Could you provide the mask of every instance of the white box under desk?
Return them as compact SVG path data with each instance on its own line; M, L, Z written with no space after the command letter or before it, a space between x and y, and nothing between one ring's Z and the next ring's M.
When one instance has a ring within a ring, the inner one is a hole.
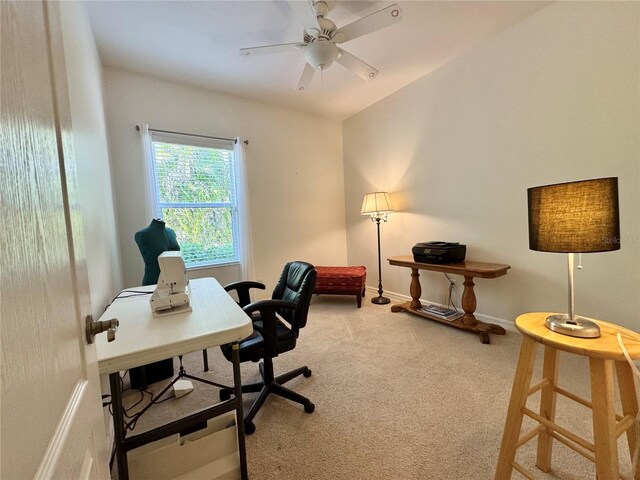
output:
M240 477L240 464L237 449L236 429L233 427L234 413L230 412L224 415L210 420L206 428L185 436L177 434L140 447L130 452L128 458L130 478L134 480L234 480Z

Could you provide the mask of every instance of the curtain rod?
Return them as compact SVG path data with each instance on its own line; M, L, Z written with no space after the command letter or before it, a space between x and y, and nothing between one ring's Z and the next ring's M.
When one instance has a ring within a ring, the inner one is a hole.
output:
M191 136L195 137L212 139L230 141L237 143L237 139L229 138L210 136L195 134L189 134L181 132L169 131L165 130L153 129L149 128L149 131L160 133L174 134L178 135ZM135 125L135 129L139 132L141 130L139 125ZM244 140L244 144L247 145L249 144L249 140Z

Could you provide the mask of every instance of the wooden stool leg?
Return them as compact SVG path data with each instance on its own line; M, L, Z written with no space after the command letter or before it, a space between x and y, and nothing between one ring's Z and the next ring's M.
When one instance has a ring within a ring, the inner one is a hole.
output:
M593 421L596 468L596 475L599 480L617 480L619 476L617 449L616 424L613 379L613 369L614 361L595 358L591 357L590 362L591 392L593 409Z
M623 412L623 416L629 415L635 418L638 414L638 400L635 385L634 376L630 365L625 361L616 361L616 370ZM636 443L636 429L632 425L627 431L627 438L632 461ZM640 479L640 463L639 461L633 478Z
M540 415L550 421L555 423L556 395L554 388L557 382L558 363L557 360L557 350L549 346L545 346L544 355L543 378L548 380L549 384L543 388L541 392L540 409ZM538 436L538 440L537 459L536 466L545 473L549 472L551 465L553 437L549 433L549 429L544 429Z
M514 379L503 435L495 476L495 480L503 480L511 478L512 468L512 462L514 461L523 418L522 408L526 405L535 360L537 343L529 337L525 336L522 341L518 363Z

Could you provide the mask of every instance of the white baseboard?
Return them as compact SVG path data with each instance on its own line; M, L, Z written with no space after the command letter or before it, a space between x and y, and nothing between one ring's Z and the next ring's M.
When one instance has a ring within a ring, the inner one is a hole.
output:
M476 312L473 313L477 319L487 323L491 323L499 325L511 332L515 332L517 331L515 327L514 322L500 318ZM384 291L384 296L395 302L401 303L411 301L411 296L401 294L389 291ZM377 288L367 286L366 288L367 294L370 298L378 296ZM441 303L427 299L420 298L420 302L424 304L429 303L444 306Z

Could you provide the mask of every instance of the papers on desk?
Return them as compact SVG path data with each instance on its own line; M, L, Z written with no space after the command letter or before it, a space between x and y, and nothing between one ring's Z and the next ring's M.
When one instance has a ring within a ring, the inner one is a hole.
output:
M459 312L455 309L449 309L445 307L433 304L427 304L418 310L418 311L422 313L442 319L450 321L456 320L464 315L462 312Z

